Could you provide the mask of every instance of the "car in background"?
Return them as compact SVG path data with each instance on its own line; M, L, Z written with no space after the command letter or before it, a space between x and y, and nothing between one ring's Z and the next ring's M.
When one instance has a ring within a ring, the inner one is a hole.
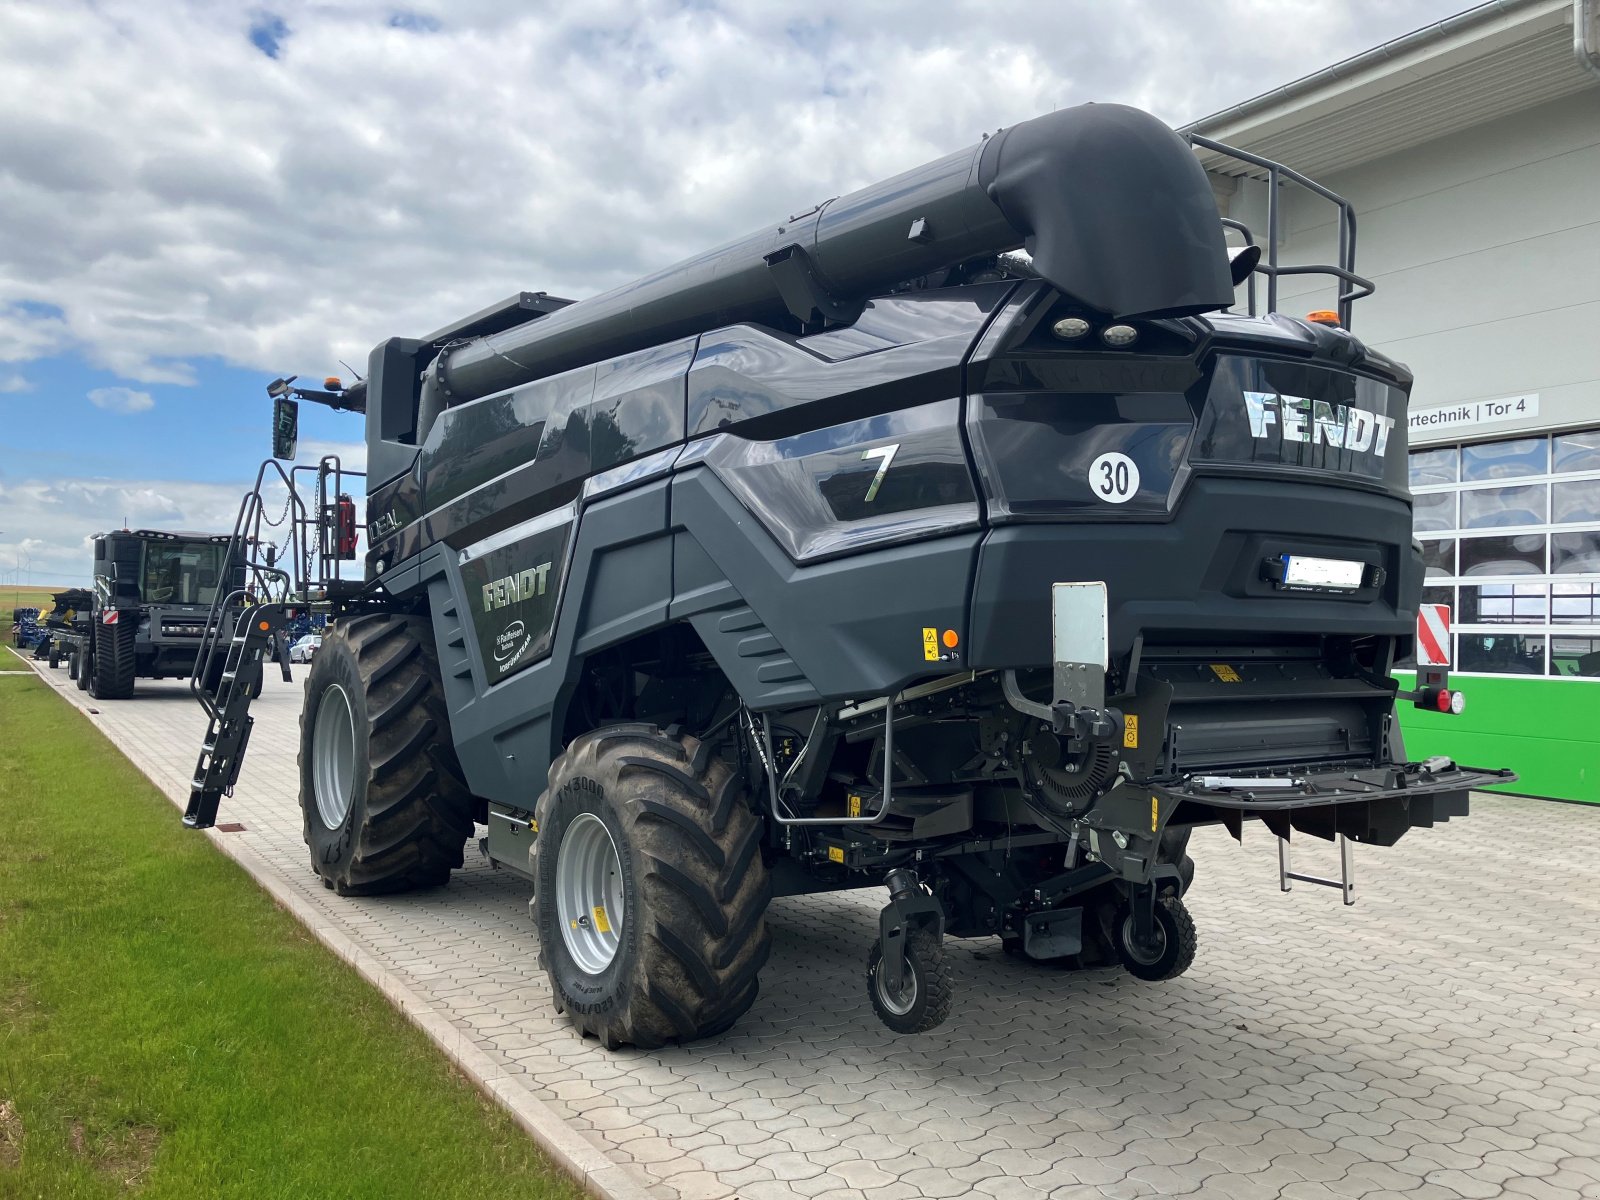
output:
M290 663L309 663L315 651L321 646L323 638L321 633L305 634L290 647L289 658Z

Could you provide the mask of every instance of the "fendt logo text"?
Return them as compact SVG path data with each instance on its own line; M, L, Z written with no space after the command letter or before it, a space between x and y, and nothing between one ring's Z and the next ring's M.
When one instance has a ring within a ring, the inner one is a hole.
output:
M488 612L543 595L546 591L548 574L553 563L548 562L490 582L482 586L483 611Z
M1273 426L1278 428L1284 441L1326 445L1358 452L1370 451L1377 457L1384 457L1388 441L1395 424L1394 418L1353 406L1275 393L1244 391L1244 398L1252 435L1256 439L1269 439Z

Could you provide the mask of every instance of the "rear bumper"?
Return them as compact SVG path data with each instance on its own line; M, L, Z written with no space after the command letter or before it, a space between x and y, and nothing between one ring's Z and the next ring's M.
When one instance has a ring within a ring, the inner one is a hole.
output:
M1207 477L1192 484L1171 520L1000 525L985 534L973 583L967 666L982 668L1027 667L1051 662L1051 584L1067 580L1105 580L1109 595L1108 627L1111 656L1127 655L1141 633L1152 644L1172 640L1244 641L1268 645L1305 635L1410 636L1423 572L1412 545L1410 510L1401 499L1354 489L1308 483L1292 487L1257 480ZM1344 595L1283 591L1263 576L1263 562L1286 553L1355 560L1382 571L1381 580Z

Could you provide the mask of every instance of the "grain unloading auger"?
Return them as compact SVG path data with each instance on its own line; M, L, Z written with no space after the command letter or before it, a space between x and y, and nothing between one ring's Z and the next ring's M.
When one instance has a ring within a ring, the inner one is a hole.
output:
M1389 672L1411 649L1422 576L1405 483L1408 372L1349 333L1350 308L1371 286L1354 271L1355 220L1348 203L1280 165L1242 154L1238 170L1268 179L1267 228L1276 229L1279 186L1303 185L1333 205L1341 237L1337 264L1284 266L1237 222L1224 222L1193 144L1136 109L1090 104L1019 124L959 153L829 202L617 290L580 302L527 292L420 338L389 338L372 352L365 395L368 470L366 579L325 596L337 619L310 667L302 723L302 805L313 867L340 894L364 894L444 883L476 828L487 858L530 878L541 953L560 1009L608 1045L694 1039L724 1031L755 1001L770 897L885 883L890 893L868 961L868 997L898 1031L931 1029L952 1002L942 938L991 935L1025 958L1118 961L1146 980L1179 975L1193 959L1188 831L1209 822L1390 844L1410 828L1465 814L1468 789L1510 776L1405 757L1395 703L1449 694L1443 674L1404 694ZM1337 311L1308 322L1275 312L1279 276L1310 270L1336 281ZM1249 315L1229 311L1240 283L1250 289ZM1255 312L1255 278L1267 279L1267 312Z

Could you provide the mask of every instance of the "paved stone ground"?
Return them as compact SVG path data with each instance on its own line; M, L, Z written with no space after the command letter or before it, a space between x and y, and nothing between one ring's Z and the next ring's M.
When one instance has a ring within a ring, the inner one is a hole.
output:
M1394 850L1359 850L1360 904L1345 910L1332 889L1277 890L1274 842L1260 829L1241 848L1213 830L1196 836L1197 882L1189 900L1203 940L1195 967L1179 981L1144 985L1117 971L1061 972L1007 959L993 940L951 943L958 1002L949 1024L922 1037L895 1038L875 1021L863 991L864 957L875 931L878 891L776 902L770 917L776 948L754 1010L726 1037L684 1049L611 1053L577 1038L553 1011L526 910L527 884L470 856L448 888L400 899L342 900L319 886L302 846L295 763L300 686L269 679L243 779L222 817L337 926L448 1015L461 1032L664 1200L988 1196L1003 1200L1161 1195L1306 1200L1335 1196L1600 1198L1600 809L1484 795L1471 818L1409 835ZM135 700L103 704L91 719L181 802L203 723L183 684L141 682ZM1299 850L1297 869L1333 871L1334 852L1318 843Z

